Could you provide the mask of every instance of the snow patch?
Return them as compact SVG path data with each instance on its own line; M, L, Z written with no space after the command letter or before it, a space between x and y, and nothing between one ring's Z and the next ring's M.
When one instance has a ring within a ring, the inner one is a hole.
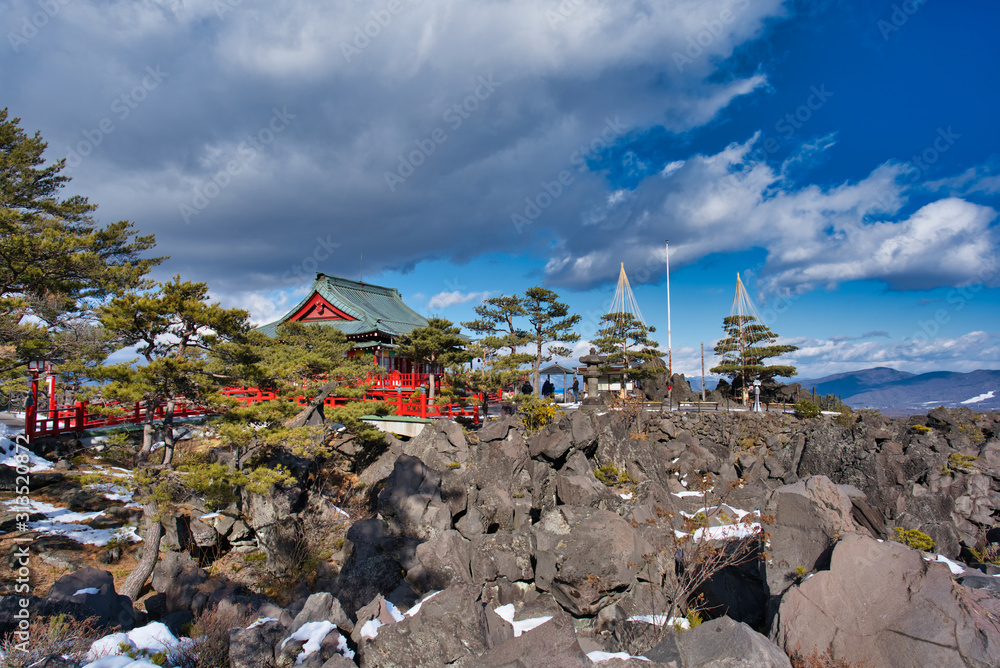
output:
M429 600L435 596L441 593L441 589L430 593L423 598L415 605L409 610L404 614L408 617L412 617L418 613L423 603Z
M85 588L77 590L73 595L74 596L84 594L90 594L95 595L99 594L99 589L91 587L89 588Z
M996 392L992 390L988 392L966 400L961 402L963 404L969 404L978 403L990 399L994 398Z
M23 466L15 457L27 455L28 459L27 466L29 472L33 472L51 469L54 466L52 462L41 457L14 442L13 438L20 434L22 430L14 430L4 423L0 423L0 464L12 467Z
M592 651L587 654L587 656L593 663L598 663L614 659L621 659L625 660L634 659L641 660L649 662L650 660L643 656L634 656L624 652L611 653L600 651Z
M515 637L519 637L523 633L531 630L551 620L553 616L548 616L517 621L514 620L515 608L513 604L508 604L494 609L494 612L500 617L512 625Z

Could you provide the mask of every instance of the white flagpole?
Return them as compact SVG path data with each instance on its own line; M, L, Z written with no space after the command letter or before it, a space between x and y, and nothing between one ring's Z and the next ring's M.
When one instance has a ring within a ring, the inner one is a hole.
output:
M672 359L671 324L670 289L669 247L669 240L666 241L666 276L667 298L667 315L668 337L668 370L669 376L672 382Z

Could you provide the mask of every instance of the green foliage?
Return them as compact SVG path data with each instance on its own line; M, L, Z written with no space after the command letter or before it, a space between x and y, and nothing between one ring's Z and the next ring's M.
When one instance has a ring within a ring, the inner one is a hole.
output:
M973 464L979 457L971 455L966 455L959 453L953 453L949 455L947 463L941 467L941 473L947 475L957 472L971 474L978 472L977 467Z
M594 472L595 478L607 486L612 487L629 484L636 484L637 481L631 475L626 472L621 470L613 464L607 464L597 468Z
M765 365L764 360L793 352L799 349L792 345L780 345L776 343L778 337L767 325L758 322L753 316L747 315L725 317L723 326L726 336L717 343L714 352L722 358L721 363L711 369L711 373L726 376L734 380L740 377L744 390L748 389L754 380L765 381L779 376L790 377L796 374L796 367L788 365Z
M975 559L979 562L1000 566L1000 543L987 543L978 549L974 547L969 549Z
M279 465L273 468L264 466L258 467L250 471L246 485L247 491L261 495L269 493L274 487L281 486L286 487L294 485L297 481L285 467Z
M574 343L581 337L572 330L582 318L578 315L570 315L568 305L558 301L558 294L550 290L535 285L526 291L521 303L530 326L527 335L528 343L535 347L532 362L532 374L534 391L537 395L541 389L540 368L542 363L552 360L554 356L567 357L572 354L572 350L564 346L554 346L549 344L558 343Z
M658 343L650 339L648 335L656 329L646 326L630 313L609 313L601 317L602 326L592 342L596 347L598 353L606 356L605 372L622 373L622 390L630 380L646 378L654 376L663 370L644 363L660 358L660 353L656 349Z
M896 536L890 536L890 540L901 543L911 548L924 551L930 551L934 550L935 544L932 538L922 531L915 529L911 529L907 530L897 526L894 530Z
M429 318L427 326L412 330L398 345L397 354L425 364L447 366L452 364L467 362L470 356L463 350L465 342L461 337L459 329L452 322L442 318ZM434 374L431 378L429 398L433 401L435 394Z
M102 227L90 216L97 207L80 195L62 199L59 193L70 179L60 173L65 169L65 159L44 165L43 154L47 146L38 133L28 136L6 109L0 109L0 258L0 374L8 374L26 365L29 360L43 358L61 362L72 360L77 370L101 362L111 350L91 322L93 309L107 299L144 285L144 275L164 258L142 258L143 253L154 246L154 236L137 236L131 222L122 221Z
M529 433L535 433L554 420L560 410L552 398L544 399L534 395L525 395L521 394L516 397L524 426Z
M967 435L973 444L981 444L986 439L981 429L972 424L962 424L957 427L957 432Z
M458 462L454 461L448 463L447 466L450 470L455 470L461 468L461 464Z
M177 466L178 470L187 474L184 478L185 485L205 498L207 510L221 510L238 499L238 489L246 485L247 479L243 472L233 470L229 467L220 463L204 464L189 463Z
M796 403L794 413L798 418L803 419L814 418L820 416L820 410L813 402L804 400Z
M919 434L926 434L932 431L931 428L921 424L914 424L911 429Z
M702 624L703 620L702 616L699 611L692 609L687 611L685 616L689 623L689 628L692 629Z

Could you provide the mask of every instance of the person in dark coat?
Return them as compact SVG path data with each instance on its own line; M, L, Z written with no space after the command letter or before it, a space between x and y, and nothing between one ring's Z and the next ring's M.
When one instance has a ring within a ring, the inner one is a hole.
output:
M521 388L521 393L529 395L533 393L533 386L527 381L525 381Z
M578 378L574 378L574 381L571 387L573 394L574 402L578 402L579 382Z

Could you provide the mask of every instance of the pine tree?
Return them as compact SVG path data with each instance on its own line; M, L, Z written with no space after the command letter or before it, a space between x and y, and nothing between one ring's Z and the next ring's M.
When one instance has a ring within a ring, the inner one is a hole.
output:
M233 340L245 335L248 329L248 312L238 309L224 309L217 303L207 304L207 286L203 283L182 282L179 276L146 293L130 293L114 299L99 310L101 323L120 345L135 347L142 358L142 363L124 362L103 367L96 375L107 383L100 389L103 396L126 403L141 402L145 408L144 438L139 457L142 462L149 456L152 444L154 410L164 403L164 466L171 466L174 447L173 426L174 414L178 401L182 400L201 406L220 406L219 392L226 378L210 372L208 352L221 341Z
M530 325L527 339L535 348L532 363L532 375L535 395L540 395L540 366L554 357L567 357L573 353L569 347L549 345L555 343L572 343L579 340L579 335L572 331L581 318L579 315L569 315L569 306L558 301L558 296L555 292L535 285L527 290L522 300L523 308ZM548 346L543 354L543 347Z
M796 351L798 346L776 343L778 336L766 325L757 321L753 315L734 315L724 318L723 325L726 336L715 345L715 354L721 357L721 363L709 370L714 374L726 376L733 380L739 379L744 402L747 402L747 390L754 380L766 381L778 376L789 377L797 374L794 366L777 364L765 365L764 360Z
M515 384L521 374L520 368L533 360L532 354L516 351L528 343L528 333L515 325L515 319L526 316L522 297L501 295L486 300L474 309L480 319L461 324L480 336L469 349L471 354L482 361L481 369L470 382L480 391L496 391ZM508 350L508 354L502 354L504 349Z
M164 258L142 258L154 244L153 236L137 236L131 222L123 221L102 227L90 216L97 207L78 195L63 199L58 194L69 178L61 175L64 159L45 165L42 155L47 145L37 133L31 138L18 126L20 118L9 119L6 108L0 111L0 374L16 372L33 359L43 358L58 362L73 357L72 337L60 337L55 334L71 327L70 323L89 319L95 306L111 297L142 286L145 274Z
M436 317L428 319L428 326L413 329L398 346L397 354L415 361L431 365L429 395L430 400L435 399L435 369L438 365L445 366L466 362L470 356L464 349L465 341L460 335L460 329L446 319Z
M593 342L599 354L607 357L604 368L605 372L622 373L622 396L629 381L655 376L660 370L643 363L661 356L656 348L659 344L648 337L656 328L646 326L643 322L630 313L619 312L605 314L601 320L604 325L598 332Z

